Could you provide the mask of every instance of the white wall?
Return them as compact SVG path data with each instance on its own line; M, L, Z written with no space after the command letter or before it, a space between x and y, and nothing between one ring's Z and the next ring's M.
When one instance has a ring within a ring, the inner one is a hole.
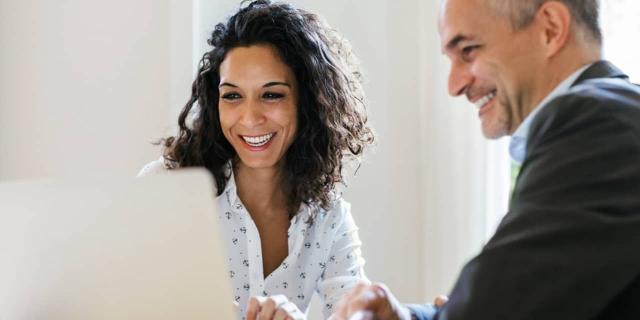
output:
M144 0L133 1L117 0L108 1L86 0L1 0L0 5L0 102L0 179L34 178L117 172L135 174L142 165L158 156L157 150L148 143L159 136L168 128L171 66L170 33L170 6L168 1Z
M631 80L636 83L640 83L640 63L638 63L637 52L640 51L640 43L632 40L636 35L640 34L640 22L638 18L640 15L640 3L636 0L608 0L602 2L602 22L604 41L604 52L605 58L611 61L629 76Z

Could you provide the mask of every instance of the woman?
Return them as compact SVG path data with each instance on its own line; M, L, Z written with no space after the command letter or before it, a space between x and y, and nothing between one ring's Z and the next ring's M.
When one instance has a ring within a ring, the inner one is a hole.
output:
M139 175L192 166L204 166L213 174L217 189L217 203L230 265L229 274L240 310L248 319L282 317L303 318L313 293L318 292L324 306L324 316L330 316L334 303L359 281L365 280L357 230L350 213L350 207L335 190L336 184L343 182L342 168L348 158L356 161L374 137L367 123L358 69L348 44L315 15L282 3L260 0L252 2L215 28L209 42L213 49L205 54L192 87L192 95L179 117L179 135L164 140L164 153L162 158L145 166Z

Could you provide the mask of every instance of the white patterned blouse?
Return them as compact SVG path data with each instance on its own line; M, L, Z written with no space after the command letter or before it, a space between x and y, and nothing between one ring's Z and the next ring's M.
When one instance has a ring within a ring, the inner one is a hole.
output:
M237 195L233 173L223 193L216 198L219 220L229 264L229 275L235 300L240 304L240 314L244 316L248 300L251 296L263 296L283 294L301 310L306 313L313 293L318 293L321 299L325 318L332 314L332 308L342 296L360 281L368 282L363 270L364 260L361 255L360 242L356 226L350 212L350 205L339 197L329 211L302 205L298 214L292 219L288 232L288 255L278 268L264 279L263 272L260 237L254 222ZM146 165L137 176L157 174L167 171L169 167L162 158ZM317 211L312 224L306 223L313 209Z

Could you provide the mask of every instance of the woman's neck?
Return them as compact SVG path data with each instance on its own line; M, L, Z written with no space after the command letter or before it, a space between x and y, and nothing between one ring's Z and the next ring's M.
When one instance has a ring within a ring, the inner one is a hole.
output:
M286 212L286 202L281 180L281 170L278 168L262 168L258 169L250 168L239 163L234 169L235 180L239 197L255 221L255 215L263 215L282 214L283 210Z

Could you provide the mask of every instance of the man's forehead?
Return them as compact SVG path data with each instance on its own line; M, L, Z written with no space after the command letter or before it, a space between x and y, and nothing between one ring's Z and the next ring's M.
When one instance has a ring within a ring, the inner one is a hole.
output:
M439 32L441 44L441 49L444 51L450 50L454 48L463 41L476 39L478 30L474 30L473 25L467 19L458 19L454 17L453 19L448 19L448 17L441 16L439 23Z
M438 23L442 49L443 51L464 41L471 40L477 40L482 34L483 30L486 31L488 24L492 22L495 18L489 11L487 0L442 0L441 5Z

